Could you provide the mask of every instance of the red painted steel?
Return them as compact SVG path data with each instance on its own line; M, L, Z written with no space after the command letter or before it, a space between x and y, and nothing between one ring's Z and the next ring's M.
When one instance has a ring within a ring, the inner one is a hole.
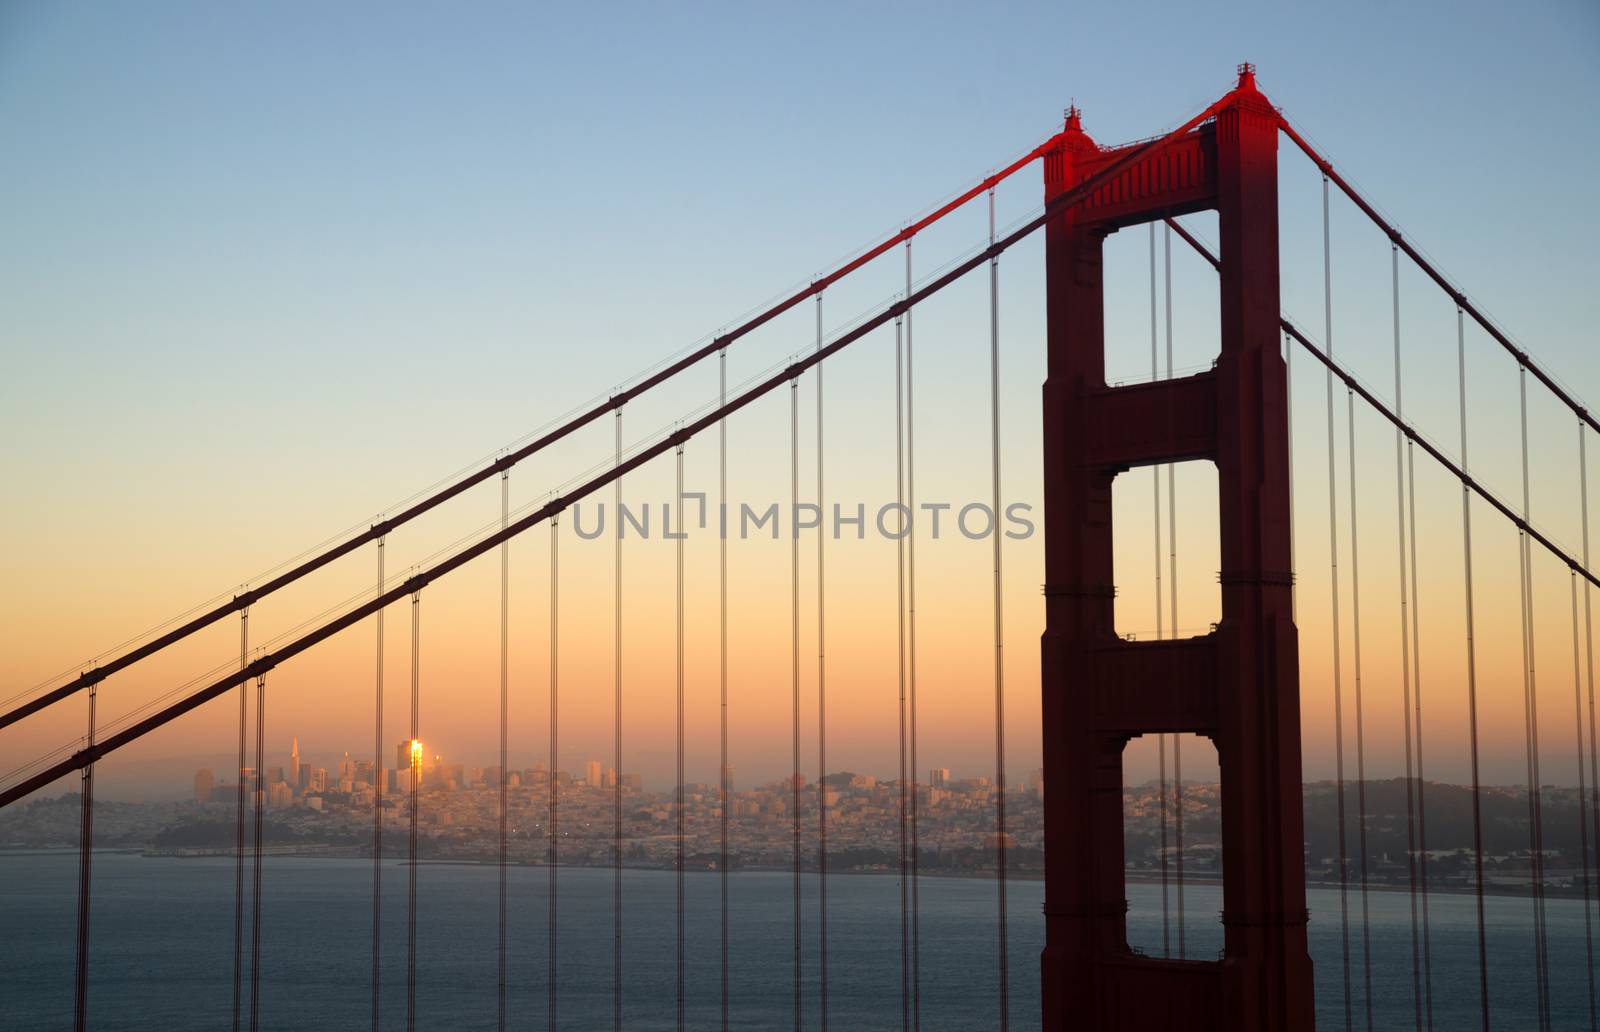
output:
M1237 87L1215 109L1215 117L1160 152L1125 166L1079 205L1054 217L1046 228L1048 377L1043 389L1047 628L1042 643L1045 763L1046 947L1042 957L1043 1013L1046 1032L1089 1027L1101 1032L1180 1028L1256 1032L1313 1029L1312 971L1306 941L1297 634L1291 618L1286 374L1279 348L1277 116L1244 66ZM1225 949L1218 961L1155 959L1133 952L1127 944L1122 801L1122 749L1132 737L1160 732L1194 732L1214 741L1221 765ZM1115 634L1113 618L1111 484L1117 474L1131 466L1206 457L1218 465L1223 619L1211 634L1177 641L1128 643ZM1104 378L1103 240L1120 227L1215 208L1221 228L1221 353L1215 369L1197 377L1112 389ZM1046 201L1119 162L1127 150L1102 150L1085 134L1075 109L1045 158Z

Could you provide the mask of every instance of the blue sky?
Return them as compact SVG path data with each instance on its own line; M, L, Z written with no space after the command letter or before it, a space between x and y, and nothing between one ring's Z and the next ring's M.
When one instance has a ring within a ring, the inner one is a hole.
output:
M1600 14L1583 2L1525 5L1060 5L472 5L8 5L0 20L0 124L10 142L0 164L9 228L0 243L0 304L15 359L5 396L13 427L59 425L29 450L79 447L99 418L61 420L63 404L102 413L124 432L154 404L164 420L207 419L242 386L372 419L425 378L436 396L527 398L565 408L712 329L1047 135L1074 97L1103 141L1152 134L1222 92L1238 59L1258 62L1264 88L1357 180L1555 368L1578 380L1582 334L1545 332L1592 322L1594 201L1583 185L1596 157L1591 98L1600 92ZM518 433L525 413L463 432L462 456ZM1025 176L1016 210L1036 200L1036 182Z

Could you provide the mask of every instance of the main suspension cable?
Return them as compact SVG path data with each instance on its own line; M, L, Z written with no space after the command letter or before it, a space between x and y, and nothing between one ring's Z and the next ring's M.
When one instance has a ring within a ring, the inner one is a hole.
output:
M380 1008L382 897L383 816L386 775L384 766L383 691L384 663L384 609L380 607L374 613L376 633L374 749L373 772L374 789L373 812L372 931L371 962L371 1032L381 1032ZM376 543L377 576L376 589L378 595L383 595L385 583L385 536L380 536Z
M1399 621L1401 651L1400 662L1402 677L1402 714L1404 738L1406 804L1413 1006L1416 1031L1422 1032L1423 1023L1418 900L1418 862L1414 789L1420 791L1420 785L1414 782L1411 659L1411 630L1407 587L1406 514L1404 434L1397 427L1395 433L1395 453L1398 557ZM1395 387L1395 408L1397 415L1403 418L1403 398L1398 249L1391 246Z
M337 542L262 584L257 590L239 595L41 695L0 714L1 729L186 638L221 619L331 563L563 439L732 344L921 232L1040 158L1051 143L1049 139L916 220L828 272L746 318L740 325L658 366L625 389L619 390L501 457L418 500L393 517L378 521L353 537ZM1141 145L1116 162L1118 167L1099 177L1100 183L1185 134L1213 115L1220 101L1165 135ZM1088 193L1074 191L1074 202Z
M1358 193L1328 161L1311 146L1280 112L1277 116L1280 128L1314 163L1326 179L1330 177L1360 210L1431 279L1448 295L1453 303L1471 316L1487 334L1523 366L1530 370L1543 385L1582 422L1600 432L1600 424L1593 414L1570 395L1525 352L1518 347L1475 306L1464 293L1448 281L1400 232L1378 213L1368 201Z
M1128 167L1159 152L1215 114L1221 103L1208 106L1165 134L1129 149L1080 183L1049 200L1038 214L1025 220L992 245L952 265L907 298L865 318L819 351L797 359L754 383L726 404L702 415L674 433L641 448L620 466L608 467L514 520L504 532L490 533L412 574L404 583L350 609L261 656L247 670L225 675L100 741L91 749L80 749L0 790L0 809L167 724L237 685L245 677L270 669L318 645L415 589L442 578L496 547L502 541L548 521L572 504L711 427L723 418L746 407L904 313L907 307L939 292L1040 229L1065 210L1081 202Z
M1346 807L1344 770L1342 689L1338 563L1338 526L1337 515L1335 418L1332 369L1326 375L1329 523L1332 660L1331 664L1335 717L1336 774L1342 962L1344 1023L1347 1032L1353 1028L1348 895L1348 864ZM1328 179L1323 176L1323 230L1325 309L1325 343L1332 359L1331 248L1329 232Z

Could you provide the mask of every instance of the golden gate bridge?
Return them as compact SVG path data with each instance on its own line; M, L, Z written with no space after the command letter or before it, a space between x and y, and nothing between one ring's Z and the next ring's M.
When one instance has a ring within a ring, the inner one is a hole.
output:
M501 1028L530 1024L507 1006L508 543L541 524L550 528L549 748L552 776L547 781L547 1025L562 1019L557 978L561 787L553 775L561 728L557 663L561 516L650 464L671 463L679 499L684 498L684 449L709 438L719 454L718 492L728 501L728 425L757 400L789 391L789 502L801 504L799 383L816 381L816 499L825 499L823 366L873 334L893 330L897 506L908 515L915 505L913 317L923 303L973 273L987 272L989 319L989 486L992 517L1001 513L1000 257L1041 230L1044 233L1048 376L1043 387L1046 625L1041 648L1045 782L1045 950L1037 962L1046 1029L1309 1029L1315 1026L1308 950L1289 363L1297 350L1325 370L1330 601L1339 808L1340 1006L1345 1028L1374 1027L1357 489L1392 476L1398 538L1384 545L1397 569L1409 897L1409 1005L1416 1029L1433 1028L1437 959L1431 953L1415 467L1431 465L1459 486L1477 945L1469 983L1485 1030L1494 1018L1486 921L1475 594L1474 519L1516 530L1536 1014L1541 1029L1553 1028L1552 993L1585 994L1589 1028L1596 1027L1592 920L1599 804L1585 441L1600 423L1353 186L1257 88L1253 66L1241 65L1235 87L1168 133L1121 147L1097 144L1071 107L1059 133L847 262L593 406L250 589L183 619L65 681L13 694L0 714L0 729L70 704L88 708L83 735L0 778L0 808L65 779L79 777L81 819L76 969L75 1028L90 1027L94 773L99 761L212 701L233 695L239 768L262 771L268 678L277 668L335 636L374 633L374 764L382 764L385 614L404 605L411 652L408 684L410 742L421 742L421 627L426 589L475 561L499 554L500 622L498 1021ZM1131 740L1155 735L1160 747L1163 839L1170 826L1179 843L1176 870L1161 867L1183 889L1180 734L1210 738L1218 750L1222 799L1223 951L1218 960L1185 955L1182 909L1159 957L1129 946L1122 752ZM1534 564L1553 562L1567 572L1580 811L1586 986L1552 985L1548 947L1536 632L1560 632L1534 614ZM1386 401L1336 358L1329 207L1342 194L1390 242L1394 353L1393 401ZM900 991L903 1026L920 1029L919 787L916 783L916 535L897 536L899 779ZM816 904L820 935L814 957L802 944L801 540L789 533L794 1024L851 1025L849 1014L829 1014L828 791L815 786ZM1460 444L1454 454L1431 439L1404 412L1400 277L1403 262L1425 275L1455 312ZM1220 532L1221 619L1207 633L1182 637L1177 624L1174 465L1192 459L1216 464ZM1284 315L1280 301L1278 161L1281 140L1308 157L1322 181L1324 323L1319 338ZM1114 631L1111 484L1120 473L1149 466L1153 471L1157 636L1131 641ZM1105 375L1104 240L1116 231L1145 224L1150 232L1151 380L1110 386ZM237 784L232 1027L261 1027L263 785ZM238 664L109 722L98 715L101 691L118 674L223 621L237 618ZM1567 546L1532 521L1528 446L1528 377L1566 413L1576 434L1570 505L1582 521L1581 545ZM1009 1028L1003 534L993 533L994 1028ZM1216 271L1222 350L1211 369L1174 376L1169 272L1173 240L1192 249ZM394 531L470 490L499 479L501 518L495 526L398 578L385 573L385 539ZM281 589L362 554L377 566L371 593L251 651L249 614ZM615 423L612 460L513 513L506 484L513 468L588 426ZM686 1027L684 546L676 545L676 1027ZM720 393L716 405L625 449L622 414L631 402L664 389L681 373L716 358ZM817 307L814 347L731 392L726 356L745 336L810 301ZM1485 333L1517 366L1517 427L1484 426L1467 406L1466 327ZM905 292L830 338L823 332L822 303L829 288L878 260L904 253ZM738 1025L729 1002L727 534L720 542L721 1026ZM988 198L989 231L986 243L928 280L913 278L912 247L919 234L952 213ZM408 822L405 1016L417 1023L418 777L398 800ZM1469 429L1520 440L1520 499L1486 485L1468 462ZM371 1027L380 1027L385 808L393 804L376 786L371 851L373 860ZM613 1027L623 1028L623 787L615 783L612 928ZM995 227L995 187L1038 163L1045 203L1033 216L1002 232ZM624 547L616 536L613 752L619 772L626 749L622 736ZM1393 467L1356 455L1358 405L1393 429ZM821 640L827 631L825 586L849 585L852 573L829 570L823 533L815 550L815 606ZM1349 511L1337 508L1336 390L1346 393ZM1355 843L1348 841L1344 690L1354 693ZM818 640L817 769L826 775L829 662ZM1165 375L1160 366L1156 274L1158 229L1166 238L1167 318ZM1215 211L1220 244L1214 250L1181 220ZM1162 603L1162 471L1172 554ZM803 971L817 964L815 999L807 1000ZM1341 564L1341 519L1349 520L1350 555ZM1344 671L1342 635L1350 634L1352 667Z

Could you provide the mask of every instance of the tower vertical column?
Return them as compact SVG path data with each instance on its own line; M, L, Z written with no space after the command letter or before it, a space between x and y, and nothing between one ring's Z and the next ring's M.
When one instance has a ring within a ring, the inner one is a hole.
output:
M1106 231L1072 208L1046 226L1048 372L1044 390L1046 626L1042 649L1044 748L1047 943L1042 982L1047 1027L1067 1027L1048 1016L1094 1013L1093 958L1125 947L1120 737L1106 739L1085 711L1086 694L1080 690L1059 690L1091 668L1095 645L1115 636L1113 614L1111 483L1115 473L1081 462L1082 443L1091 432L1088 397L1104 388L1103 243ZM1099 149L1082 129L1077 109L1070 109L1057 146L1045 158L1047 201L1084 177L1079 164L1099 156ZM1114 812L1115 835L1099 834Z
M1225 996L1231 1027L1243 1030L1313 1027L1311 967L1307 949L1297 630L1292 621L1287 387L1280 333L1276 113L1254 84L1253 70L1244 65L1232 103L1216 118L1217 204L1221 240L1220 301L1222 347L1216 371L1222 613L1218 631L1219 721L1224 882Z

